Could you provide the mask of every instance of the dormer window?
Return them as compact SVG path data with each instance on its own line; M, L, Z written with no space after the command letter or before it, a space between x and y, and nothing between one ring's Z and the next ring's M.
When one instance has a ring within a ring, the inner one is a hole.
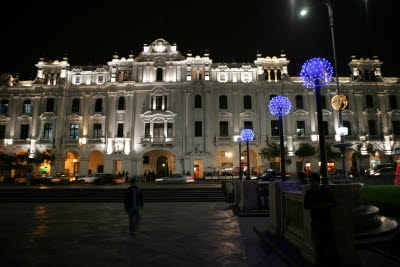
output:
M76 76L75 79L75 84L80 84L81 80L80 81L80 76Z
M118 101L118 110L124 110L125 108L125 98L122 96L121 96Z
M244 73L243 76L243 81L245 82L249 82L249 73Z
M104 76L98 76L98 84L103 84L104 82Z
M226 80L226 74L225 73L221 73L219 77L220 77L219 81L220 79L220 82L225 82Z

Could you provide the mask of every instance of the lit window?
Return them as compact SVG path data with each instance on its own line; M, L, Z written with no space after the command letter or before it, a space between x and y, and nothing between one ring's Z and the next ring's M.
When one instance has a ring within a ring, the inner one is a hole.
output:
M98 84L102 84L104 81L104 76L98 76Z
M80 78L81 77L77 76L75 78L75 84L80 84Z
M51 139L52 137L52 124L45 124L44 127L44 134L43 139Z
M31 100L25 100L23 104L23 113L28 114L32 113L31 112Z
M94 124L93 129L93 138L96 139L100 139L102 135L102 129L101 131L102 125L100 124Z
M70 139L78 139L79 125L77 124L71 124L70 127Z
M297 121L297 136L305 136L305 121Z

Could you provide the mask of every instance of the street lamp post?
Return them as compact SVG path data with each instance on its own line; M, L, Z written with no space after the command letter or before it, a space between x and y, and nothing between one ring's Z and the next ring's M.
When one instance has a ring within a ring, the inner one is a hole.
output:
M238 139L237 137L237 141L239 145L239 180L242 181L242 168L241 153L241 146L242 140L240 136Z
M244 129L243 131L242 129L240 136L243 141L246 141L247 145L247 175L246 180L250 180L250 158L249 145L249 141L252 141L254 137L254 134L252 130L250 129Z
M282 179L284 182L286 178L285 161L285 150L284 146L283 129L283 122L282 117L288 114L290 110L291 106L290 100L286 97L281 96L277 96L273 98L272 98L269 105L270 112L275 116L279 116L279 133L280 139L281 161L281 169Z
M326 153L325 138L323 126L323 120L321 102L320 91L320 87L324 86L325 84L329 83L332 77L333 70L330 63L326 59L318 58L314 58L307 61L303 66L300 75L302 80L304 84L307 88L315 88L315 93L317 110L318 128L320 151L320 155L321 167L320 172L322 176L322 184L328 184L327 171L327 162Z

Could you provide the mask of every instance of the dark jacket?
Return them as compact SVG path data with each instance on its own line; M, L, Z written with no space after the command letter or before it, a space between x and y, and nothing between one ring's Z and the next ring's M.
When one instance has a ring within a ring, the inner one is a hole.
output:
M143 208L144 204L143 195L142 191L136 186L130 186L126 192L125 191L124 202L124 207L127 212L132 208L133 193L132 190L134 187L136 190L136 197L137 205Z

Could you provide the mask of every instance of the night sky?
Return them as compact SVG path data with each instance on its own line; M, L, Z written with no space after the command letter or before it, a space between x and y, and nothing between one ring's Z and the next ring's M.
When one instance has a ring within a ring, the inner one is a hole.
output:
M120 57L128 55L132 49L136 57L141 52L145 43L149 44L157 38L161 37L172 43L176 42L180 51L185 55L189 49L196 55L208 50L213 62L253 62L259 49L264 56L279 56L282 49L291 61L289 68L290 75L298 75L303 62L309 58L319 56L333 60L327 10L321 0L264 0L260 1L223 2L219 1L188 1L184 4L170 1L99 1L89 4L79 1L51 2L33 1L26 3L15 1L4 8L0 17L2 28L2 45L0 73L19 74L21 80L35 78L36 74L34 65L40 57L53 60L62 58L67 51L70 65L107 64L116 50ZM383 76L400 76L400 72L396 65L399 60L399 45L394 40L399 34L399 5L396 0L337 0L334 8L336 23L336 39L339 67L339 75L349 76L348 63L352 54L361 57L379 56L383 63ZM309 7L309 14L303 18L299 14L302 7Z

